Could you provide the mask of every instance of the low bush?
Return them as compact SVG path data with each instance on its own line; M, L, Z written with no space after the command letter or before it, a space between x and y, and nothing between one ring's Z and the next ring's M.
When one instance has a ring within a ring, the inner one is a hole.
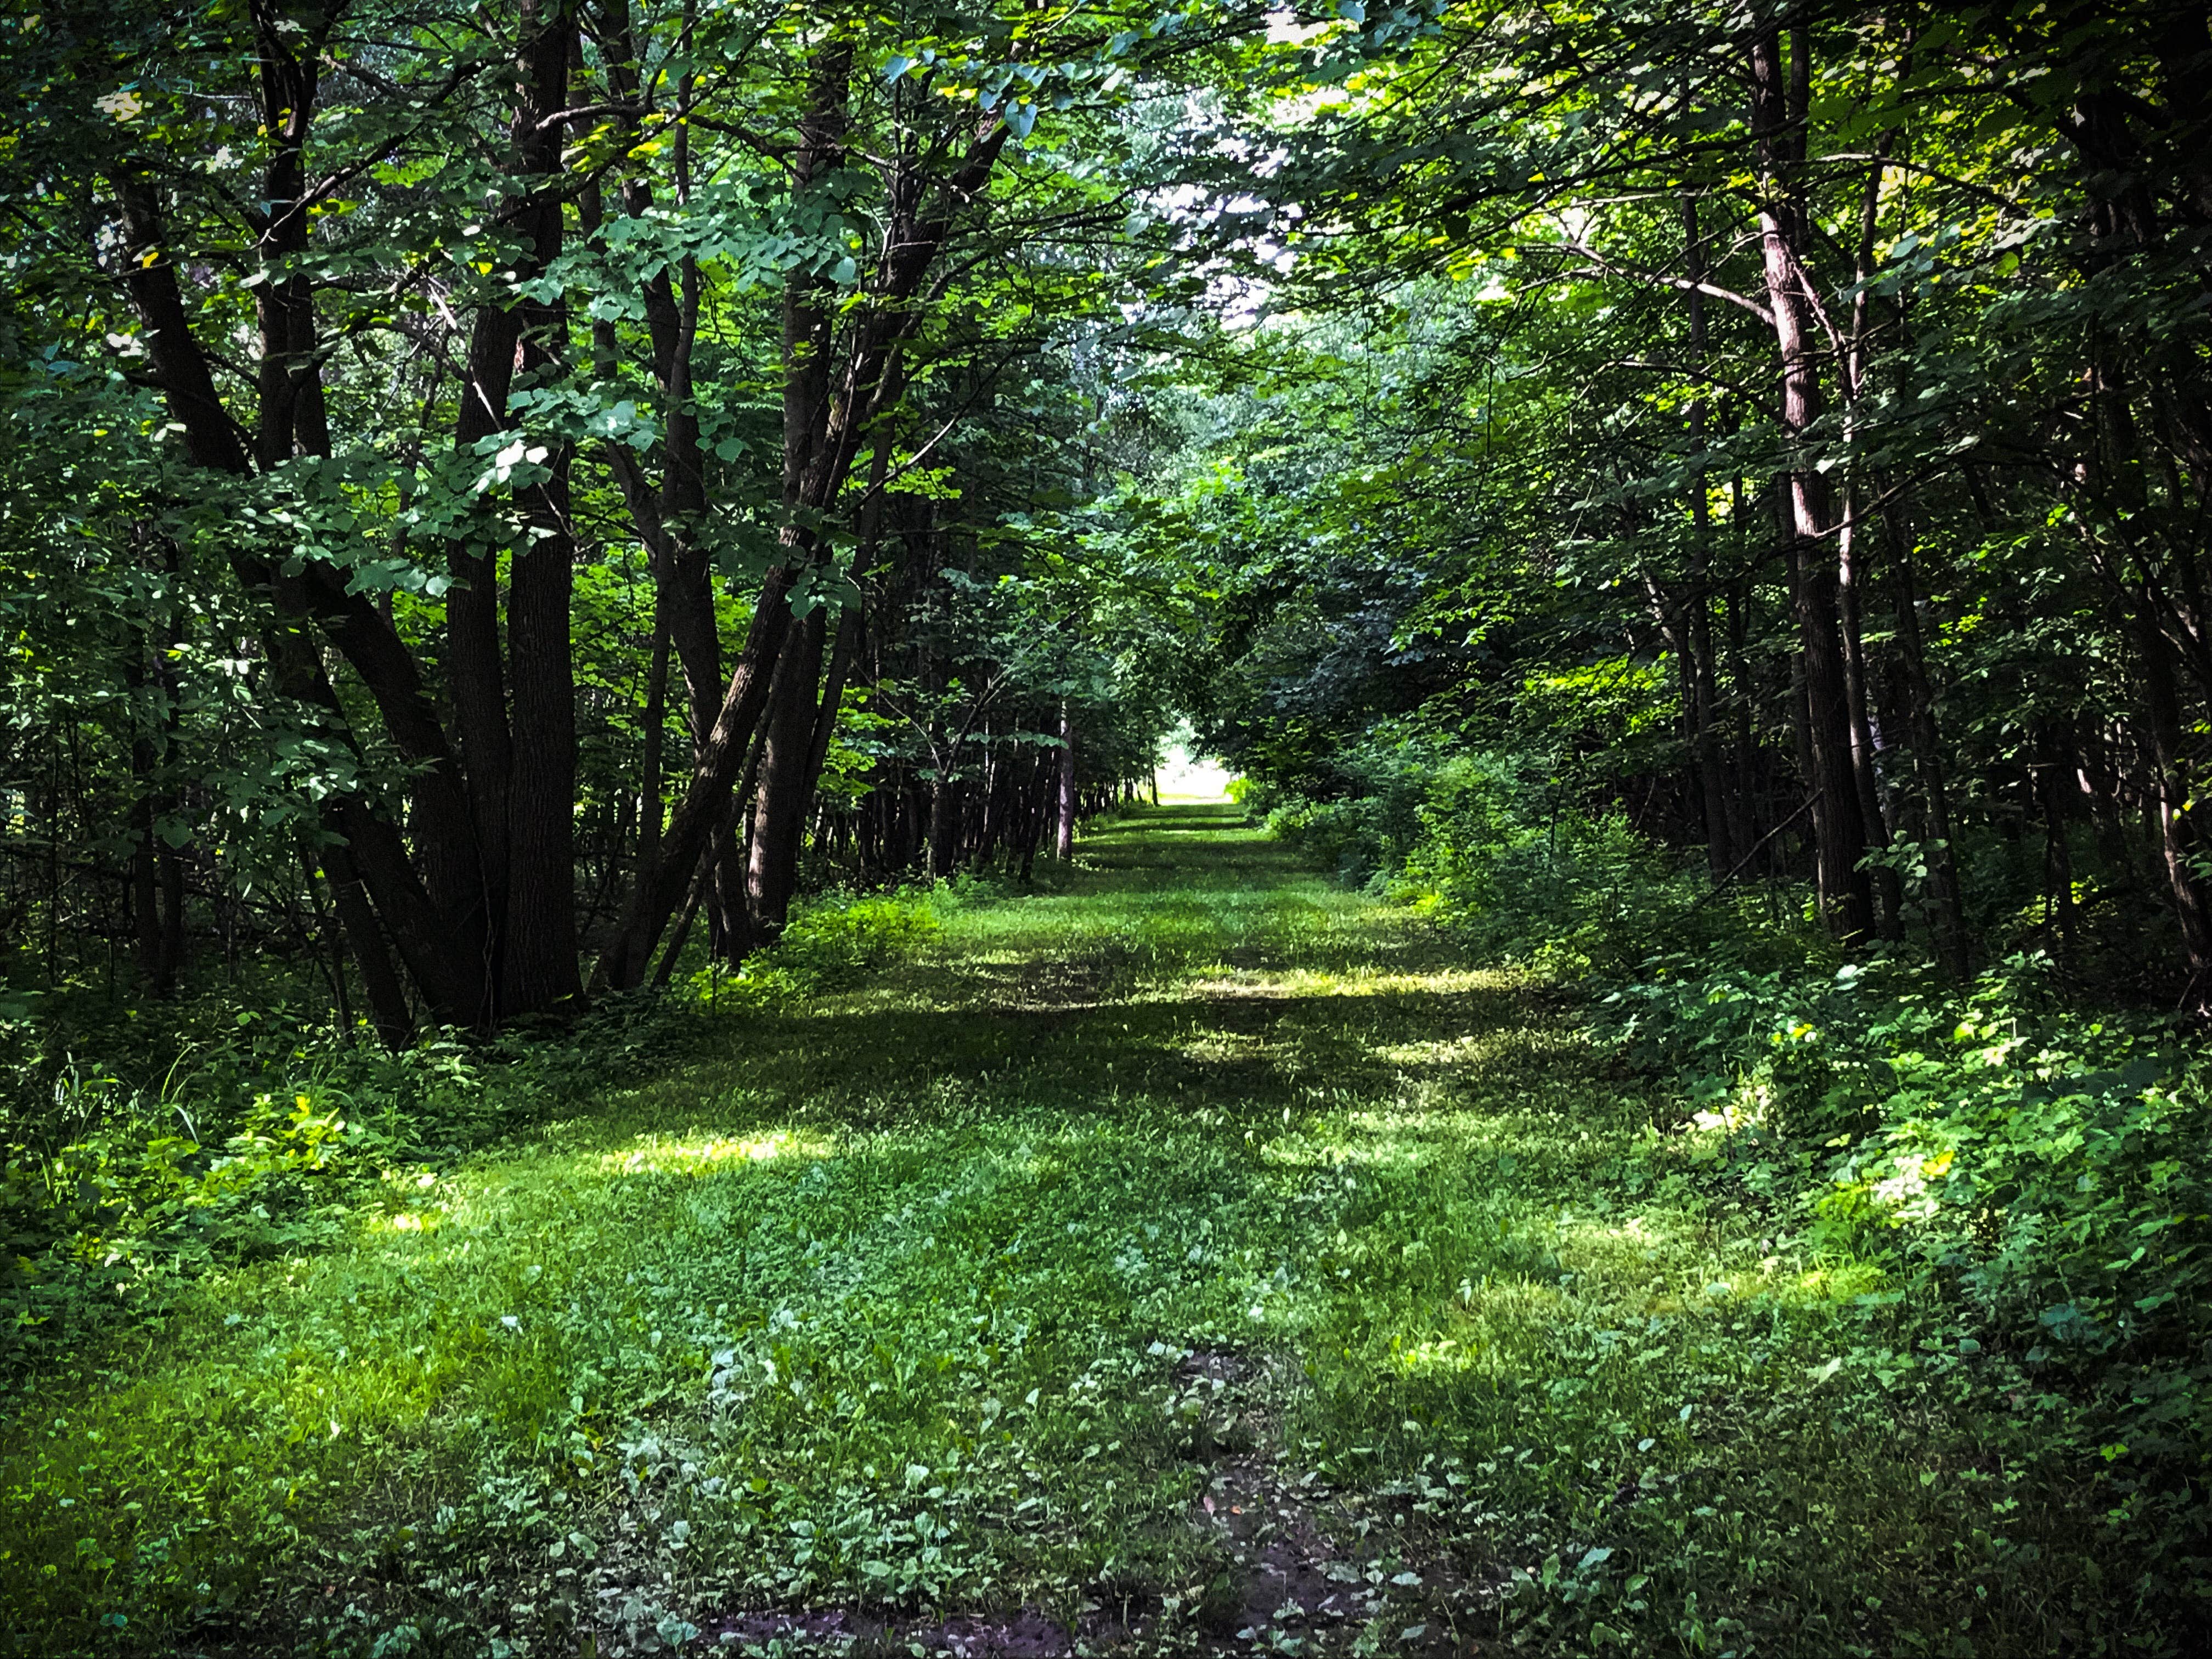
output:
M775 948L748 960L739 981L784 995L834 989L861 974L918 952L943 931L934 904L943 902L929 888L908 886L885 893L860 894L843 892L827 894L798 908Z
M1824 1254L1881 1264L1892 1297L1942 1301L1954 1307L1965 1351L1988 1356L2010 1394L2063 1392L2074 1427L2130 1500L2173 1499L2212 1455L2212 1096L2203 1058L2169 1017L2082 1012L2057 994L2046 959L2020 955L1956 990L1931 987L1926 969L1901 960L1814 974L1699 969L1686 957L1659 958L1605 998L1598 1026L1627 1059L1669 1085L1681 1109L1680 1129L1716 1141L1729 1182L1773 1206L1778 1221Z
M419 1178L613 1083L660 1069L703 1040L702 1009L757 1007L825 991L924 946L942 927L929 890L903 889L884 895L828 894L800 903L783 939L729 976L719 968L691 976L695 994L611 998L581 1019L486 1040L436 1030L396 1054L320 1015L278 1006L240 1014L230 1000L176 1004L159 1024L147 1010L118 1010L103 1022L80 1017L65 1034L25 1019L0 1028L6 1046L0 1097L0 1388L36 1371L42 1356L118 1317L157 1314L175 1286L208 1267L291 1254L327 1242L365 1213L404 1210Z
M1531 761L1497 751L1455 752L1432 740L1384 728L1334 763L1346 792L1328 799L1264 793L1270 830L1334 866L1340 880L1425 909L1481 956L1562 975L1623 969L1681 939L1686 927L1705 938L1726 928L1723 914L1705 915L1700 882L1679 870L1668 852L1636 833L1619 809L1590 810Z

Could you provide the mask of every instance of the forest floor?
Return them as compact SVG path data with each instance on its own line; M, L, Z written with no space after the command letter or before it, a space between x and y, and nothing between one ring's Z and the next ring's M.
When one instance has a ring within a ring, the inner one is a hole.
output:
M118 1338L49 1385L0 1447L14 1639L30 1650L551 1654L765 1650L1044 1656L1085 1651L1316 1651L2043 1652L2096 1633L2055 1611L2094 1565L2061 1562L2063 1493L1992 1452L1979 1427L1929 1390L1869 1394L1836 1375L1845 1344L1865 1349L1875 1269L1794 1256L1756 1200L1710 1178L1717 1151L1678 1133L1556 1004L1509 973L1468 969L1421 918L1334 889L1224 806L1146 812L1088 837L1063 888L949 905L942 933L912 959L807 1006L724 1016L712 1054L448 1170L409 1176L336 1247L210 1279L160 1328Z

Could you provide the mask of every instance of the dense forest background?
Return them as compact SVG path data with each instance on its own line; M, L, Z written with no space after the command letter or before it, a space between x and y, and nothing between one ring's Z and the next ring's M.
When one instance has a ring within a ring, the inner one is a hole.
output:
M6 884L15 995L179 984L274 952L398 1042L421 1023L489 1030L641 983L696 912L727 960L775 939L797 885L1025 863L1087 804L1145 775L1178 712L1366 875L1432 845L1463 865L1492 807L1544 825L1549 854L1704 847L1717 897L1810 876L1819 917L1844 945L1916 944L1951 981L2028 949L2075 980L2195 1006L2212 945L2190 783L2209 689L2197 484L2212 437L2199 359L2206 191L2195 19L2178 9L1900 16L1401 12L1302 23L1285 12L1115 18L526 9L501 32L467 15L254 8L13 19L8 498L11 661Z
M316 1182L349 1158L452 1155L516 1120L552 1075L623 1074L683 1045L696 1004L797 995L901 946L923 884L1019 891L1068 869L1079 823L1140 800L1176 734L1238 771L1243 806L1344 880L1425 913L1474 959L1518 963L1669 1103L1654 1133L1719 1132L1729 1180L1818 1250L1881 1255L2009 1367L1985 1395L2087 1460L2139 1607L2200 1611L2212 1407L2202 1018L2212 1000L2212 852L2197 789L2212 757L2212 39L2203 7L2157 1L1945 8L1780 3L795 7L701 0L58 2L0 17L0 995L10 1388L167 1284L313 1236ZM331 1082L386 1111L382 1147L347 1152Z

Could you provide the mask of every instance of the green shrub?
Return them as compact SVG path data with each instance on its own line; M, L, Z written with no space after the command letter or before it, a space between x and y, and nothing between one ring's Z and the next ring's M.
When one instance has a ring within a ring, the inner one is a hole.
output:
M2205 1060L2166 1018L2089 1013L2066 1004L2044 958L2019 955L1958 991L1933 985L1926 968L1905 959L1832 971L1704 971L1680 956L1655 961L1604 999L1599 1028L1625 1057L1670 1085L1681 1106L1680 1132L1723 1141L1727 1183L1819 1254L1881 1265L1888 1288L1861 1301L1870 1322L1897 1301L1948 1310L1964 1382L1997 1422L2038 1413L2044 1452L2088 1460L2113 1496L2112 1524L2129 1531L2142 1559L2177 1584L2197 1578L2205 1547L2201 1474L2212 1449L2212 1090Z
M902 888L890 893L829 895L799 908L775 951L788 968L816 975L823 981L884 966L917 952L940 935L944 928L927 890Z
M765 1007L837 988L860 975L912 956L943 932L939 907L964 902L975 878L933 885L908 884L881 894L835 890L800 901L775 945L749 956L732 977L720 963L709 963L690 977L693 994L700 1000L716 1004L727 998L735 1007Z
M70 1034L119 1054L140 1052L143 1068L87 1069L65 1053L55 1060L31 1030L18 1030L0 1103L0 1378L35 1367L45 1354L118 1317L158 1312L180 1281L207 1267L291 1253L329 1240L363 1206L384 1206L415 1172L448 1163L566 1100L665 1060L689 1038L689 1009L665 999L615 999L574 1025L485 1042L433 1031L401 1053L279 1009L238 1013L211 1027L188 1006L166 1030L141 1017Z
M1453 760L1432 740L1383 727L1335 759L1332 770L1339 789L1327 795L1301 795L1267 787L1248 789L1246 799L1261 807L1270 832L1301 848L1333 869L1344 884L1382 889L1398 881L1410 858L1435 846L1437 797L1465 777L1474 763Z
M1702 884L1681 873L1668 851L1636 833L1618 809L1590 811L1525 760L1494 751L1455 752L1435 740L1383 729L1335 763L1347 792L1331 799L1279 796L1266 819L1271 830L1334 867L1340 880L1428 908L1485 957L1520 962L1557 975L1625 969L1690 932L1707 938L1726 927L1723 913L1705 915L1698 902Z

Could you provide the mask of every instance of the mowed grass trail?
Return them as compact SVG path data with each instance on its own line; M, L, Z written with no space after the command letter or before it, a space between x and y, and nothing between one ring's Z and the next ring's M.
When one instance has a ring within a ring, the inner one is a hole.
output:
M2088 1651L2100 1607L2119 1607L2058 1487L1949 1396L1901 1306L1868 1325L1875 1269L1778 1248L1778 1224L1521 982L1463 966L1425 922L1333 889L1224 809L1176 808L1090 836L1064 890L946 906L943 933L916 958L809 1006L723 1016L716 1054L422 1182L359 1224L344 1246L211 1279L158 1331L120 1339L46 1383L1 1446L0 1581L16 1651L562 1655L821 1646L972 1652L1412 1650L1790 1654Z

